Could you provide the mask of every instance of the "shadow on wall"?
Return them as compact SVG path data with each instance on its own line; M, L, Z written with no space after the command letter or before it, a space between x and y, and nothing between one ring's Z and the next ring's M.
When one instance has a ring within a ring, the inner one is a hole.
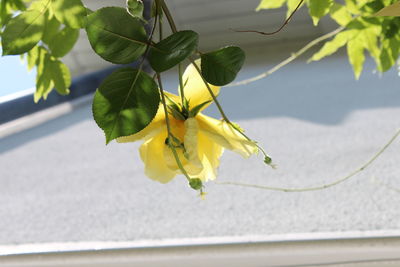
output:
M372 73L373 64L369 61L359 81L355 80L346 58L339 57L319 62L306 64L303 60L289 65L267 78L245 86L223 88L219 98L228 116L233 120L239 120L271 117L289 117L319 124L330 125L340 124L351 112L359 110L392 107L400 107L400 79L394 70L381 77ZM71 113L15 135L0 139L0 153L13 149L35 139L50 135L85 120L92 120L90 106L86 106ZM265 67L258 66L245 68L242 72L241 77L251 77L263 71ZM207 109L207 113L214 117L221 117L214 105Z
M367 63L360 79L356 82L346 57L337 57L307 64L303 61L293 62L265 79L243 86L222 88L220 99L228 116L235 120L269 117L290 117L315 123L327 125L333 125L341 123L351 112L359 110L392 107L400 107L400 78L395 69L381 76L374 72L374 65L371 61ZM252 77L269 68L257 66L242 70L242 77ZM210 115L220 117L214 106Z

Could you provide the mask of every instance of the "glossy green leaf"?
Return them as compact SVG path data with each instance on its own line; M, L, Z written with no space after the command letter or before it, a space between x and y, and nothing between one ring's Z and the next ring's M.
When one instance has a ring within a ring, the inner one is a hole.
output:
M114 72L104 80L95 94L92 108L95 121L104 132L106 137L106 144L117 137L132 135L144 129L153 119L157 112L160 101L160 97L157 85L151 77L144 72L131 68L123 68Z
M240 70L244 62L245 58L245 54L243 50L238 47L232 46L228 46L212 52L206 53L201 55L201 69L203 77L211 84L219 86L225 85L231 82L235 79L237 74Z
M175 33L164 39L152 47L148 58L149 62L153 69L157 72L162 72L167 70L173 67L182 61L193 53L197 47L198 41L198 34L193 31L182 31Z
M74 46L79 36L79 29L75 29L67 27L66 27L60 31L55 35L53 36L52 40L48 44L52 54L55 57L62 57L66 55Z
M31 49L39 42L43 35L45 20L42 12L34 10L25 11L16 17L12 18L7 25L2 35L2 43L3 55L15 55L25 53Z
M56 18L62 23L72 28L83 28L85 25L86 9L80 0L51 0L51 8Z
M363 66L365 60L363 40L358 38L354 38L347 43L347 49L349 60L353 68L354 74L357 80L360 76Z
M308 0L308 4L310 16L312 17L314 25L317 25L320 18L321 18L327 14L328 14L331 7L333 3L333 0Z
M262 9L271 9L278 8L282 7L286 0L261 0L261 1L258 6L257 5L256 11L258 11Z
M70 93L69 88L71 84L71 77L70 72L67 66L60 61L52 57L48 56L46 59L48 66L48 70L50 73L51 78L54 84L54 86L58 93L62 95L66 95Z
M46 21L44 33L42 39L42 41L46 43L47 44L49 44L57 33L59 32L60 25L61 25L59 21L54 17L51 19Z
M143 19L144 4L143 4L142 0L127 0L126 3L126 8L128 13L132 16L139 19Z
M127 13L125 9L117 7L105 7L107 8L102 8L88 16L86 29L90 43L94 51L104 59L113 63L120 64L124 64L131 63L142 55L146 48L147 39L145 30L140 21L134 18Z

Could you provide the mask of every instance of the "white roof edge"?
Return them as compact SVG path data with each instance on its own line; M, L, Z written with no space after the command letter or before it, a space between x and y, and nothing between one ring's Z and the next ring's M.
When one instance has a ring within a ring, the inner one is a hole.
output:
M0 96L0 104L5 103L9 101L15 100L15 99L29 95L33 94L35 92L35 88L32 88L28 89L17 92L3 96Z
M106 250L129 249L159 248L178 247L201 246L235 245L246 244L269 243L286 243L328 241L350 240L386 239L391 238L400 239L400 230L383 230L379 231L363 231L341 232L298 233L290 234L280 234L264 236L253 235L243 236L210 237L190 238L171 239L149 240L125 241L90 241L68 242L60 242L40 243L9 245L0 245L0 256L24 254L73 252Z

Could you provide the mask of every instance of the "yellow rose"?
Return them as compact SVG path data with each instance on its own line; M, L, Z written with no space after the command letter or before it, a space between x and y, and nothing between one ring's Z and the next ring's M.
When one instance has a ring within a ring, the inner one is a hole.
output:
M117 141L123 143L144 140L140 148L140 155L145 165L145 174L150 178L165 184L173 179L176 175L182 173L168 144L173 145L184 168L191 178L199 178L204 182L216 178L219 159L225 148L236 152L247 158L253 153L257 153L258 149L255 143L247 139L226 122L212 118L200 112L213 101L205 84L193 65L189 65L182 76L184 84L184 96L188 103L182 103L180 96L165 92L169 114L168 117L170 122L173 140L168 140L168 135L165 114L162 104L152 122L143 130L133 135L118 138ZM210 84L211 89L217 96L221 88ZM195 112L197 106L198 112Z

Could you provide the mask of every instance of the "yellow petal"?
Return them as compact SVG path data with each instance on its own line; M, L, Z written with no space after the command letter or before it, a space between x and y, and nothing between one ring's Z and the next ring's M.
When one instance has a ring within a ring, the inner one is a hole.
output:
M203 168L203 170L196 176L203 181L214 180L217 175L217 169L220 162L219 158L223 155L223 147L218 144L209 138L203 133L199 132L198 136L199 148L199 153Z
M182 165L187 173L192 176L198 174L202 169L201 163L196 155L197 151L197 131L192 124L188 127L190 127L189 134L186 128L187 124L186 122L179 120L170 117L171 130L173 135L176 139L173 141L173 145L175 145L175 150L177 154ZM171 147L165 146L162 153L163 153L167 165L171 170L181 172L177 163Z
M185 98L189 100L190 109L196 106L208 101L213 100L208 90L206 85L194 66L194 65L190 64L186 69L182 77L183 82L184 86L184 90ZM219 95L220 87L209 84L209 85L215 96ZM195 60L196 65L200 67L200 60ZM210 104L204 106L201 110L202 110Z
M194 118L188 118L184 123L185 127L184 144L185 150L188 160L192 165L198 169L197 173L200 172L203 167L201 162L199 158L198 149L198 124L196 119Z
M228 149L236 152L240 154L244 157L249 157L250 155L258 152L258 148L254 142L248 140L230 125L224 121L222 121L206 116L202 114L198 114L196 117L199 125L200 132L204 134L220 145Z
M152 138L149 139L142 144L140 148L140 155L145 165L145 174L150 178L154 180L158 181L162 183L166 183L173 179L177 173L177 172L170 169L167 165L166 161L162 152L165 146L165 140L167 136L166 130L161 132Z

